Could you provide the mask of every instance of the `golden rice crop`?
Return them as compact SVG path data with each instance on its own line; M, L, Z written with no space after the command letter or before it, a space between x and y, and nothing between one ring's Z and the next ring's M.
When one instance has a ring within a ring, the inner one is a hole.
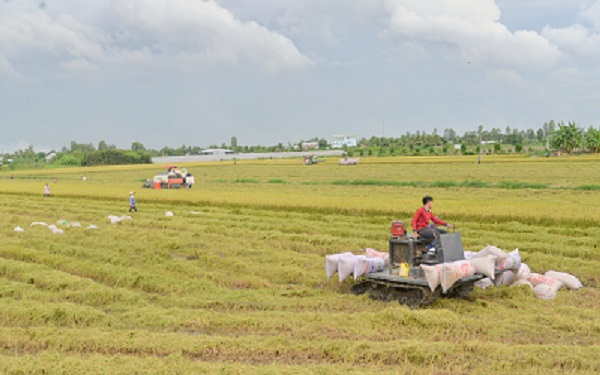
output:
M141 190L142 180L161 170L159 166L129 166L27 171L0 174L0 370L10 373L133 373L137 372L192 373L416 373L464 374L477 373L590 373L599 371L600 314L597 309L600 259L599 243L600 191L575 188L596 183L597 157L539 159L509 156L485 157L482 166L467 157L366 159L357 167L337 166L334 159L317 166L303 166L299 160L274 160L186 164L198 182L191 190ZM343 251L359 252L366 247L386 249L391 219L409 220L424 193L435 196L435 212L458 225L467 249L478 250L490 242L507 250L519 247L525 262L538 272L555 269L576 274L586 287L577 291L561 290L554 301L537 300L529 290L505 287L473 291L471 301L440 299L426 310L411 310L395 303L384 303L348 294L349 282L326 281L324 271L324 255ZM127 192L135 189L139 210L132 218L111 226L106 215L128 215ZM82 223L83 228L63 227L66 233L54 235L45 227L28 225L36 220L53 224L60 220ZM339 184L335 181L374 181L419 182L423 185ZM53 196L45 200L42 189L48 180ZM544 183L544 188L527 188L523 183ZM508 188L498 187L500 181L515 183ZM489 184L462 184L471 179ZM15 226L24 227L25 233L13 232ZM100 229L84 229L92 223Z

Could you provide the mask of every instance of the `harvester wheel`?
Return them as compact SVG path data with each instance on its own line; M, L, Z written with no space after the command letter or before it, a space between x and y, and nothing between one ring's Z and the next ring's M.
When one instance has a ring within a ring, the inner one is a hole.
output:
M371 282L367 281L364 281L353 284L351 287L349 291L353 294L357 295L361 295L367 292L372 286Z
M462 299L470 299L469 296L470 292L473 290L475 282L466 282L462 284L453 288L447 293L445 297L449 298Z
M410 308L415 309L425 307L431 305L439 295L439 291L432 293L428 288L412 287L397 287L387 286L379 284L380 285L374 285L369 291L372 299L383 301L395 301Z

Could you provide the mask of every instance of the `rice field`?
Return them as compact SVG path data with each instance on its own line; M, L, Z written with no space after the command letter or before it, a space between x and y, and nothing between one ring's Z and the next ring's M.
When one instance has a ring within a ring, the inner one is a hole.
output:
M600 158L592 156L541 159L512 156L486 156L480 166L474 157L409 157L363 159L359 166L338 166L334 158L315 166L306 166L296 159L204 163L182 165L195 175L196 184L191 190L142 190L142 181L163 170L159 165L0 172L0 373L77 373L130 374L134 373L313 374L349 373L470 374L476 373L587 374L600 371L600 249ZM409 221L424 194L435 196L435 213L458 226L466 249L479 250L489 243L510 251L518 247L525 261L535 273L553 269L575 274L586 286L578 291L560 290L555 301L537 300L529 289L502 287L474 291L470 300L441 299L425 310L411 310L396 303L385 303L347 293L352 281L325 280L324 255L346 251L361 252L366 246L386 250L390 223L394 218ZM139 212L130 214L132 219L111 225L107 215L128 215L128 192L135 189ZM64 229L65 234L52 234L45 226L29 226L33 222L46 222ZM63 220L82 223L81 229L55 223ZM51 198L43 198L43 184L50 183ZM84 229L92 223L99 229ZM13 231L19 225L25 232Z

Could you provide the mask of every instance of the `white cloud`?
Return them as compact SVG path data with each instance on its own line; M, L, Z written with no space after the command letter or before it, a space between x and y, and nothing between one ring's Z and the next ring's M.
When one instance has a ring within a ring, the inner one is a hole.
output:
M342 40L357 31L364 31L372 28L383 14L382 0L330 0L326 1L318 0L305 0L301 1L293 0L215 0L220 4L242 18L255 20L290 37L297 38L308 44L314 45L335 46L340 44Z
M548 67L556 63L561 55L560 51L541 35L534 31L521 31L511 32L500 21L500 11L493 0L483 0L474 2L470 0L435 0L431 1L409 0L396 1L386 0L386 5L391 15L389 26L389 34L397 37L404 41L418 42L443 47L457 54L466 60L486 63L503 67Z
M312 61L298 50L291 40L252 21L242 22L212 1L176 0L113 1L98 13L103 16L92 19L94 23L80 21L81 17L63 7L61 12L47 13L40 8L0 4L0 8L4 8L0 17L0 50L17 72L37 62L46 68L48 60L66 69L88 70L94 66L144 64L170 68L197 68L197 64L246 64L272 72L291 69L302 69L312 65Z
M580 15L582 22L589 22L592 27L587 27L580 23L575 24L565 27L555 28L548 25L543 29L542 34L553 43L568 54L574 64L579 65L587 65L594 68L600 60L600 1L596 1L581 11Z
M577 59L583 59L587 61L600 61L600 34L596 33L592 33L587 29L580 25L575 25L557 29L549 27L545 27L542 34L563 50L569 53L569 55Z

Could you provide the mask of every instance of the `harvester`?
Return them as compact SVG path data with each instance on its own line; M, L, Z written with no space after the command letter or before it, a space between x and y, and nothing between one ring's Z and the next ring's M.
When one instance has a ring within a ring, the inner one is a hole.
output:
M183 171L175 166L166 166L167 171L159 174L155 175L153 179L148 179L144 182L143 186L144 188L165 189L180 188L185 185L186 177L188 175L192 176L186 172L185 169Z
M399 232L392 224L392 235L389 239L389 260L387 269L377 272L367 274L351 287L350 291L355 294L369 293L372 299L387 301L397 301L412 308L419 308L428 306L440 297L455 298L467 298L475 283L486 276L477 274L460 279L449 289L444 294L439 285L435 290L431 290L421 265L432 265L465 259L461 235L457 231L439 235L434 242L422 239L416 238L411 234L407 234L402 224ZM401 263L407 264L410 270L408 275L399 276Z
M318 156L314 155L308 155L310 156L305 156L303 159L303 164L308 165L315 165L323 161L318 159Z

